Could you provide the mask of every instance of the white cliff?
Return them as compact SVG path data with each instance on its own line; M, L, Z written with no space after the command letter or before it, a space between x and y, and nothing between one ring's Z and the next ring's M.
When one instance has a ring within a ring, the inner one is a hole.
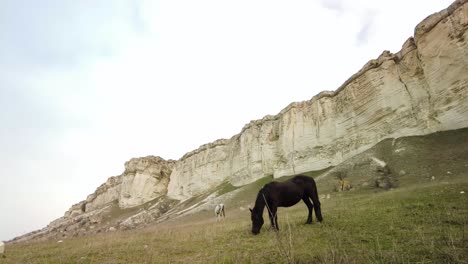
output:
M187 154L176 163L168 188L168 196L177 199L184 199L200 193L227 180L237 186L249 183L267 175L278 177L314 170L319 170L339 163L369 148L386 138L428 134L433 132L468 127L468 38L467 34L468 20L468 5L466 0L458 0L446 9L427 18L416 27L414 38L409 38L398 53L394 54L386 51L377 59L370 61L359 71L334 92L323 92L307 101L291 104L275 116L267 116L261 120L253 121L244 127L240 133L227 140L220 140L204 145L198 149Z
M78 203L73 205L63 216L53 221L45 228L21 236L14 239L15 243L35 239L46 239L55 235L62 237L83 235L91 231L96 225L103 224L103 219L110 220L104 216L109 214L114 206L118 204L119 208L126 209L138 206L156 199L166 197L169 180L175 161L171 160L165 160L159 157L151 156L134 158L125 163L125 170L121 175L110 177L105 183L98 187L94 193L88 195L87 199ZM165 208L155 208L154 214Z
M171 160L165 160L159 157L150 156L139 158L133 158L125 163L125 171L119 176L110 177L106 182L96 189L94 193L89 195L86 200L74 205L65 213L65 217L73 217L80 214L101 208L113 202L117 202L120 208L129 208L137 206L166 195L169 181L169 177L172 171L175 161Z
M140 205L147 202L166 195L170 176L175 162L173 161L166 161L159 157L147 157L145 158L134 158L125 163L125 171L122 175L122 182L118 199L120 208L128 208Z

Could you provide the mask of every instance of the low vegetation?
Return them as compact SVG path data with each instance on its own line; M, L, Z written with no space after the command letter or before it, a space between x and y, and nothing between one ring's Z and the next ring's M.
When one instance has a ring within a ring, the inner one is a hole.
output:
M250 235L250 223L247 211L237 214L229 214L225 221L216 223L214 218L189 224L181 222L163 224L144 229L91 236L66 240L61 243L54 241L9 246L6 258L0 259L0 263L289 263L468 263L468 195L460 192L468 189L468 183L464 180L451 184L429 183L423 186L374 193L362 192L351 192L322 201L325 221L321 224L304 225L306 218L306 205L298 205L292 208L280 209L279 214L280 232L276 233L265 226L259 236Z
M349 160L344 164L318 172L306 173L317 179L324 220L322 224L305 225L308 210L303 202L291 208L280 208L278 212L280 232L269 230L269 223L265 224L258 236L250 234L250 213L247 207L252 206L258 189L273 178L266 177L240 189L226 183L219 187L219 193L228 193L236 189L236 194L226 203L226 219L220 222L216 221L212 210L203 210L196 214L185 216L141 229L103 233L90 236L43 242L35 242L7 245L5 258L0 258L0 263L205 263L468 263L468 129L435 134L428 137L413 137L395 140L385 140L370 150ZM367 165L373 156L385 161L391 169L393 180L398 182L397 188L383 189L371 184L378 174ZM346 192L333 192L338 178L333 176L335 171L346 171L346 179L353 183L353 188ZM202 198L187 202L187 206Z

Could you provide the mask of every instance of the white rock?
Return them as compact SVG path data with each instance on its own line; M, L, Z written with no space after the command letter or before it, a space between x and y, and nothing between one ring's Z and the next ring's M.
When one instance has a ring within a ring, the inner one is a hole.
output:
M379 166L383 168L387 165L385 161L384 163L384 161L379 159L375 157L371 157L372 162L373 161Z
M407 149L405 148L401 148L397 149L393 152L398 153L405 151Z
M137 206L162 196L166 195L170 177L175 161L167 161L158 157L146 157L144 158L132 159L125 164L126 169L122 177L122 182L119 199L119 206L122 208L128 208Z
M154 221L154 217L149 213L145 209L145 211L140 212L128 218L122 222L120 224L121 227L129 229L134 228L139 225L144 223L148 223Z
M465 31L466 16L468 5L461 5L461 1L456 1L450 8L427 18L416 27L417 37L408 39L398 53L383 52L379 58L370 61L359 71L334 92L323 92L307 101L291 104L275 116L267 116L263 119L250 122L236 135L229 139L219 140L205 145L187 154L176 163L168 188L168 196L177 199L184 199L194 196L227 180L237 186L250 183L262 177L272 175L276 178L314 170L318 170L335 165L370 148L383 139L426 134L441 131L468 127L468 95L466 85L468 81L468 38L461 37ZM441 21L452 21L449 23L438 23Z

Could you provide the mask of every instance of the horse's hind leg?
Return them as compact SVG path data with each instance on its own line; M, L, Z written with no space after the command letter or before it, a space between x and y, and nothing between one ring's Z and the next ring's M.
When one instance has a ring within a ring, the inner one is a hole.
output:
M315 216L316 214L317 220L318 222L322 222L323 218L322 219L321 209L321 205L318 196L317 192L315 191L316 192L311 195L311 198L314 204Z
M303 199L302 199L307 206L308 208L308 217L306 223L307 224L311 224L312 222L312 211L314 207L314 206L309 199L309 196L304 196Z
M322 222L323 218L322 217L321 210L321 206L318 195L317 188L315 182L316 181L312 181L312 184L307 186L307 196L312 200L313 204L313 208L315 212L316 217L318 222Z
M271 224L271 227L275 229L275 230L279 230L279 228L277 220L277 208L275 207L271 207L273 208L269 208L269 216Z

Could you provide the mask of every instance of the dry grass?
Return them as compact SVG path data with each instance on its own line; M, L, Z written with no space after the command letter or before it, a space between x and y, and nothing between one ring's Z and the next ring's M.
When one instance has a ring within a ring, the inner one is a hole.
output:
M249 233L250 227L249 215L247 211L230 216L224 221L216 223L214 217L191 223L174 222L157 225L145 229L104 234L66 240L62 243L52 242L14 245L7 248L7 258L0 259L0 263L416 263L468 263L468 243L465 232L468 221L468 197L459 191L468 189L468 183L463 179L455 184L433 184L372 194L366 193L353 193L323 201L324 224L304 225L306 214L305 204L279 210L280 232L273 232L266 225L259 236L254 236Z
M217 223L212 212L205 211L142 229L102 234L64 240L62 244L55 241L27 244L7 245L5 258L0 258L0 263L213 263L468 263L468 128L463 130L440 133L425 137L414 137L384 141L365 153L335 168L350 170L349 179L358 185L372 179L366 163L370 156L375 156L384 159L395 172L406 171L405 176L397 176L400 183L400 188L387 191L362 186L352 191L343 193L332 193L335 179L324 179L317 183L320 194L331 193L332 199L322 199L324 222L320 224L305 225L307 214L306 206L302 203L290 208L279 208L278 213L279 232L271 231L267 223L257 237L250 234L251 222L247 205L253 203L259 188L272 178L265 178L245 187L227 205L226 220ZM222 192L228 192L236 188L225 183L221 188ZM329 170L309 174L316 176ZM436 177L435 181L430 180L432 176ZM406 149L400 152L396 149Z

